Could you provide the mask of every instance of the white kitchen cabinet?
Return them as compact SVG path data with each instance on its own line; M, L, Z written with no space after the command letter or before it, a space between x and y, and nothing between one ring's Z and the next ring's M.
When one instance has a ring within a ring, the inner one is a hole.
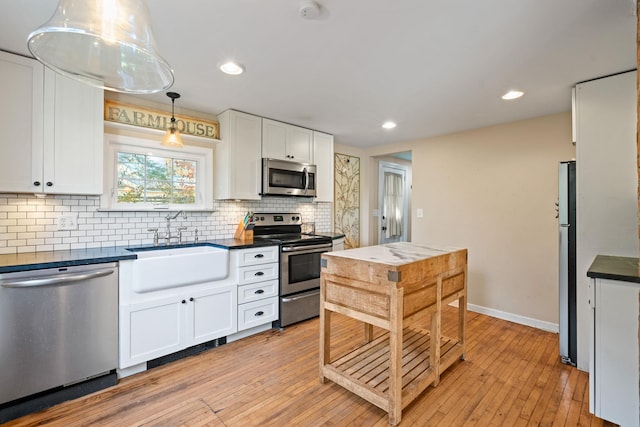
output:
M182 350L186 348L232 334L237 331L237 300L235 284L213 285L209 288L190 292L184 292L178 295L128 305L120 306L120 369L125 368Z
M33 191L32 147L40 147L40 153L42 152L44 121L44 66L35 60L7 53L0 51L0 91L3 95L0 99L0 125L3 130L3 141L0 145L0 191L15 192ZM36 171L42 172L42 163Z
M262 119L262 157L302 163L313 163L313 131L308 129L268 119Z
M339 237L341 238L337 238L333 239L332 244L332 251L339 251L344 250L344 246L345 238L343 237Z
M591 411L598 417L625 427L640 426L639 400L639 348L638 325L640 284L599 278L592 280L592 295L591 300L593 319L593 330L591 343L590 392Z
M86 194L97 195L103 192L103 143L104 127L103 123L104 93L103 89L95 88L45 69L45 136L43 145L42 172L33 176L33 182L39 180L43 183L40 188L43 193L60 194ZM37 164L33 164L33 172L37 171ZM35 146L34 152L40 148ZM38 157L34 155L34 160Z
M253 200L260 200L261 178L262 118L233 110L228 110L218 115L221 140L215 147L214 173L214 197L218 200L232 199Z
M238 331L246 331L252 328L257 328L256 332L270 327L270 323L278 319L279 267L279 246L271 246L273 247L254 248L239 251L238 284Z
M0 89L4 93L0 103L0 122L8 134L5 139L6 143L0 145L0 191L63 194L98 194L102 193L103 129L103 91L56 74L32 59L0 52Z
M577 207L576 290L578 347L577 364L579 369L587 371L589 364L589 310L587 290L590 282L585 273L597 254L614 254L622 256L635 257L639 253L638 240L638 173L636 139L637 105L636 86L637 72L633 71L581 83L576 86L576 135Z
M333 202L334 194L334 139L332 135L315 131L313 131L313 156L314 162L317 168L317 180L316 184L317 188L317 192L315 202Z
M268 247L261 247L244 249L239 251L238 256L239 258L238 265L242 267L253 265L276 263L279 261L279 246L270 246Z

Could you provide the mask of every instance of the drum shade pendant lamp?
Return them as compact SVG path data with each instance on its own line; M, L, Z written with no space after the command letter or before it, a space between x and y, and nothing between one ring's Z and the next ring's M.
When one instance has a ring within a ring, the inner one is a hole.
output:
M146 3L142 0L59 0L57 8L50 20L34 31L28 37L28 47L33 56L54 71L91 85L114 91L136 94L148 94L164 91L174 83L173 71L169 65L158 53L152 33Z
M180 98L180 94L173 92L169 92L166 94L172 101L172 114L169 127L166 134L162 139L161 145L175 147L182 147L183 145L182 139L176 125L176 121L174 115L174 105L175 99Z

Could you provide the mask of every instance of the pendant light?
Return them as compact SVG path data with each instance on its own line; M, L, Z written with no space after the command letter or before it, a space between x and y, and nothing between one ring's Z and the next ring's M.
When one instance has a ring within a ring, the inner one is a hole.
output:
M34 31L28 37L28 47L33 56L48 67L59 73L91 85L114 91L136 94L148 94L164 91L174 83L173 71L169 65L158 53L152 33L146 3L142 0L59 0L57 8L50 20Z
M181 138L179 130L177 129L176 122L174 114L174 105L175 99L180 98L180 94L173 92L167 92L167 96L172 99L172 114L169 127L167 130L167 132L163 138L161 144L165 146L180 147L184 146Z

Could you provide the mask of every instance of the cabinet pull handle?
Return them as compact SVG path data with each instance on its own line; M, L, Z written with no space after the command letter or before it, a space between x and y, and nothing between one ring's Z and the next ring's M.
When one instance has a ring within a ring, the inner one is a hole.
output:
M255 313L255 316L261 316L265 313L263 311L259 311Z
M253 275L257 276L261 276L264 275L264 272L260 271L257 272Z
M181 302L182 304L186 304L186 300L183 299Z
M253 257L256 258L263 258L264 256L264 254L260 253L257 254Z
M34 186L39 186L42 184L38 181L36 181L32 184L34 184Z
M260 294L264 293L264 290L263 289L259 289L254 292L256 294Z

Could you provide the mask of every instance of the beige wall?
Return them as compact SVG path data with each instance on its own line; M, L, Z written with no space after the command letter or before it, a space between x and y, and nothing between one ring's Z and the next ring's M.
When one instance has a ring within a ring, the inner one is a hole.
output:
M558 324L558 229L556 215L558 161L575 158L575 148L571 143L571 113L563 113L543 117L412 142L361 150L362 164L371 166L370 157L403 151L413 151L412 241L469 248L469 303L483 308L533 320L532 324L542 322L542 328ZM368 223L368 214L372 208L367 203L369 191L376 191L376 184L368 181L370 174L368 170L362 177L363 223ZM415 213L418 208L424 209L424 218L417 219ZM336 151L347 151L348 147L337 145Z

